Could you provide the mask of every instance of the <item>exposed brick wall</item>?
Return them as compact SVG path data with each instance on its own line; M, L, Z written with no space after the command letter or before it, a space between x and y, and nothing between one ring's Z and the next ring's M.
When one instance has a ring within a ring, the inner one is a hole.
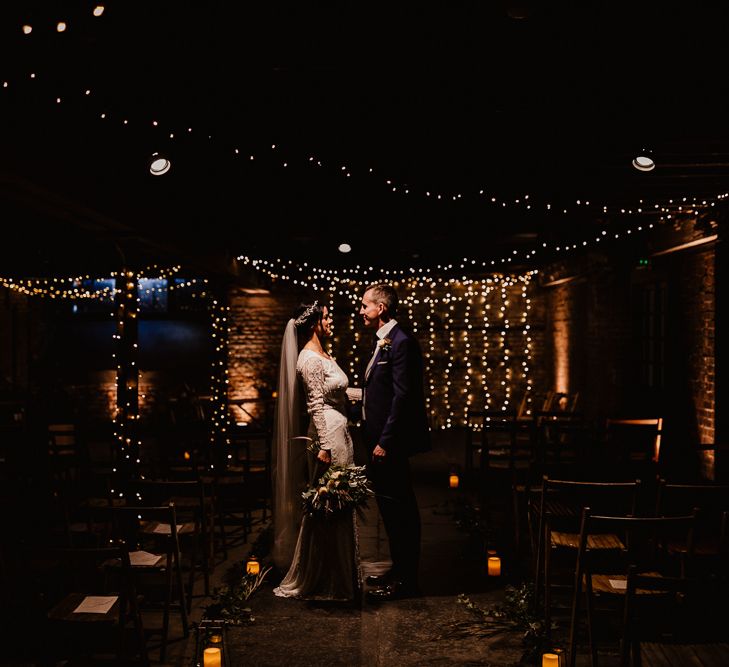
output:
M699 438L701 443L711 443L715 442L714 415L715 408L714 343L715 319L714 267L715 253L711 251L687 256L685 262L685 276L681 283L683 290L681 302L685 305L687 327L689 383L696 412Z
M665 420L664 448L675 465L695 464L696 457L693 448L700 442L713 442L715 438L714 330L715 326L715 254L710 244L654 257L649 268L637 268L638 249L617 246L604 252L546 268L543 281L554 283L545 289L547 343L544 355L548 385L559 390L562 383L572 391L579 391L582 411L599 424L609 415L663 416ZM640 289L650 284L662 284L666 292L664 386L647 387L641 375L641 332ZM657 230L650 239L646 254L703 237L712 232L692 223Z
M297 291L252 289L233 287L228 294L230 312L228 351L228 360L229 399L269 397L276 390L281 342L286 323L304 295ZM232 418L236 421L249 421L249 417L236 408L232 408ZM255 404L242 406L254 416L261 416L260 407Z

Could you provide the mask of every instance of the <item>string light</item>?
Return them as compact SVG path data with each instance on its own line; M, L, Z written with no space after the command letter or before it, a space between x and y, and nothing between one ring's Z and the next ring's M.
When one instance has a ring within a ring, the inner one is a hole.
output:
M537 210L553 215L569 215L574 212L594 210L617 217L627 217L656 213L669 216L678 206L673 200L648 203L641 199L637 204L630 206L604 202L600 203L579 197L574 199L574 207L555 206L550 201L538 201L533 195L526 193L520 196L508 198L489 192L488 188L482 186L473 188L458 187L452 192L434 192L432 188L418 188L410 184L398 183L390 177L383 177L383 169L370 166L356 168L347 162L346 166L332 162L332 169L348 178L358 175L370 179L381 179L388 190L401 196L422 196L431 200L461 202L470 198L501 210L508 208L520 208L528 211ZM560 243L556 242L544 244L542 248L514 249L497 258L483 260L479 263L483 268L498 267L533 260L537 254L545 251L562 252L587 246L601 241L587 237ZM277 164L289 165L295 162L320 168L326 163L311 153L297 157L293 155L280 160L285 150L277 144L271 144L270 151ZM708 197L690 197L696 209L713 207L727 197L729 193L723 193ZM135 122L135 126L143 126L153 122L160 128L162 124L150 117ZM53 99L64 99L76 97L72 90L69 94L53 96ZM242 156L243 152L237 147L226 152L234 156ZM120 114L121 123L126 124L132 114ZM83 88L82 96L94 98L89 88ZM96 116L102 119L109 118L105 110ZM248 153L248 161L255 161L256 153ZM4 81L2 89L9 89L8 81ZM203 130L200 134L211 137L210 132ZM187 134L194 130L188 125ZM169 127L170 136L176 135ZM35 80L35 72L30 77ZM690 198L683 197L684 202Z

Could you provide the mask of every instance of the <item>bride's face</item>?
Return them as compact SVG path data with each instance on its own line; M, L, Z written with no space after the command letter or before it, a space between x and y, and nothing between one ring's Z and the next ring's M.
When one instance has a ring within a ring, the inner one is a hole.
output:
M324 307L321 322L316 326L316 331L317 335L321 338L327 338L331 337L332 333L332 320L327 307Z

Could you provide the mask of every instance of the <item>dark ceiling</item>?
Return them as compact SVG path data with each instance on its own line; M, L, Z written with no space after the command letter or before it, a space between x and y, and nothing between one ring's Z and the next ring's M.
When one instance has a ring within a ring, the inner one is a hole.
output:
M0 12L0 79L9 84L0 90L0 206L5 238L0 276L112 270L121 263L184 261L192 266L225 268L236 254L305 258L335 266L349 261L391 264L435 263L463 256L487 258L546 240L570 239L599 220L620 224L617 210L682 196L711 197L728 190L729 162L727 6L723 3L687 3L672 14L663 3L457 1L380 3L329 2L263 3L164 0L136 3L108 2L100 19L90 14L95 3L5 2ZM174 163L167 176L153 178L146 170L146 159L153 151L167 151ZM647 174L630 168L631 157L642 147L650 147L659 167ZM348 258L335 251L341 240L355 247ZM69 23L65 34L54 30L59 18ZM30 36L20 32L24 22L34 26Z

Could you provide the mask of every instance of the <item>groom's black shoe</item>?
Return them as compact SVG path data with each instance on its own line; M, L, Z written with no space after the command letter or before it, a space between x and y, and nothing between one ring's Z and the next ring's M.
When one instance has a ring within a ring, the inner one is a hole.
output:
M389 571L379 575L368 575L365 579L366 584L379 587L383 587L391 581L393 577L392 573Z
M366 596L374 601L387 601L417 597L422 596L422 593L417 585L410 584L397 580L393 580L387 585L380 588L368 591Z

